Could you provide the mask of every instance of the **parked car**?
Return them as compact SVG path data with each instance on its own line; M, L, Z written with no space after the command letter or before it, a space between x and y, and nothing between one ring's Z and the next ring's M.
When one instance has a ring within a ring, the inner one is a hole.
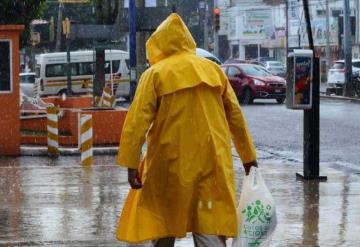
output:
M227 59L224 63L227 64L242 63L248 63L248 61L246 60L241 59L237 58L231 58Z
M278 61L264 61L266 62L262 62L263 66L270 72L275 75L283 77L287 76L286 75L286 68L283 63L282 63Z
M25 95L29 97L33 97L33 89L35 81L36 74L33 72L27 72L25 73L20 73L20 86L22 91Z
M221 61L214 55L208 51L200 48L196 48L196 55L202 57L206 58L220 65L221 65Z
M221 65L228 78L240 102L244 104L250 104L256 99L275 99L280 105L284 102L286 95L286 82L283 78L273 75L268 71L262 67L258 65L249 64L243 63L239 63L235 64L227 64Z
M327 85L328 83L328 87L343 87L343 86L345 79L345 61L343 60L337 60L333 65L331 69L329 69L327 79L328 77ZM360 59L353 59L352 62L352 69L353 75L358 72L360 71Z

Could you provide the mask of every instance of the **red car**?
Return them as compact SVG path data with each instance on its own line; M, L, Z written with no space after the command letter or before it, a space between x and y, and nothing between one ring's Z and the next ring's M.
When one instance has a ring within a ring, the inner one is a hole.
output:
M280 104L284 103L286 92L286 82L283 78L273 75L261 66L252 64L237 63L235 64L226 64L222 65L222 68L226 74L240 102L244 104L250 104L256 99L274 99Z

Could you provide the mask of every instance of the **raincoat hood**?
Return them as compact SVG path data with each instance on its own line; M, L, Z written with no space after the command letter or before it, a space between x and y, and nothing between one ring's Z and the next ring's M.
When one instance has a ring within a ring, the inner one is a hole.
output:
M196 44L190 32L181 18L178 14L173 13L165 20L158 27L155 32L151 35L146 44L146 49L149 62L152 65L174 54L181 52L187 52L195 54L196 50Z

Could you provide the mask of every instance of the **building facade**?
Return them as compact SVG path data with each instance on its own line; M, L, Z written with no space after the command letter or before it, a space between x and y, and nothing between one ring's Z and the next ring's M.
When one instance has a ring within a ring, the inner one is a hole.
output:
M288 6L282 1L272 1L273 4L269 5L269 0L218 0L219 5L222 10L221 21L221 29L219 34L227 37L229 49L229 57L244 59L255 59L259 57L271 57L278 60L285 61L286 55L286 45L290 49L308 47L308 41L302 1L292 0L288 0ZM329 25L329 35L327 35L327 15L326 0L309 0L309 7L316 55L326 59L326 46L329 45L331 54L331 60L333 61L342 58L343 0L329 0L329 9L328 13ZM359 39L359 0L350 0L351 16L351 26L353 42L353 58L360 58ZM288 39L286 39L286 28L288 25ZM288 20L286 17L286 9L288 9Z

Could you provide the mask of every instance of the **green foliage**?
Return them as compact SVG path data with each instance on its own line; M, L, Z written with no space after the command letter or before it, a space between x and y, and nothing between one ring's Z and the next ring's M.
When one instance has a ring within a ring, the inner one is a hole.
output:
M0 17L0 24L20 24L25 25L25 30L21 37L21 45L24 46L29 36L29 30L30 24L32 20L38 18L42 15L45 5L46 0L0 0L0 8L1 12Z

